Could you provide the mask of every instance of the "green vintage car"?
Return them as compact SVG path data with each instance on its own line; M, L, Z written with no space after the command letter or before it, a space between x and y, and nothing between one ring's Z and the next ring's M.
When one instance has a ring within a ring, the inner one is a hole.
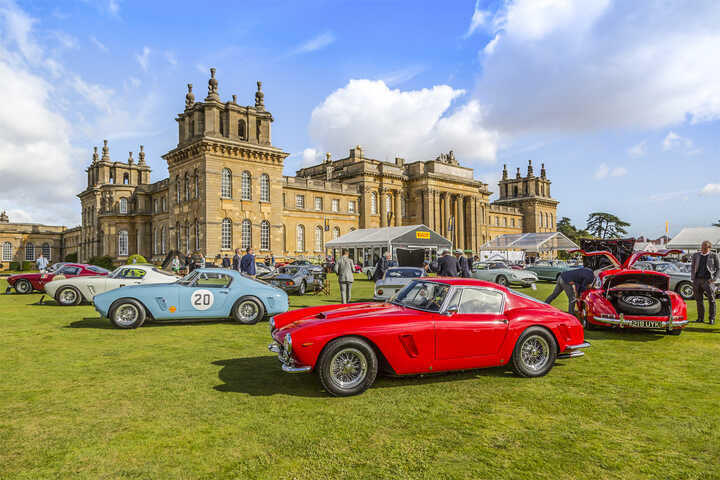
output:
M525 271L530 271L535 273L539 279L546 280L556 281L558 277L562 272L580 267L580 265L571 265L563 261L557 260L539 260L534 263L525 267Z
M477 262L473 264L472 277L478 279L493 282L504 286L511 285L532 286L539 280L535 273L524 270L520 270L512 269L503 263L499 262Z

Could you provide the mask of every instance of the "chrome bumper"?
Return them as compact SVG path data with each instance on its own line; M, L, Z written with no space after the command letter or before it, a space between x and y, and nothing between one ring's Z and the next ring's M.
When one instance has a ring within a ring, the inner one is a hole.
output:
M283 372L290 373L306 373L311 371L313 367L307 366L296 366L294 360L291 356L286 354L282 346L276 342L274 342L268 345L268 351L278 354L278 360L280 361Z
M623 314L620 314L617 318L597 316L593 316L593 321L621 328L661 328L669 330L687 325L690 321L686 320L676 320L671 317L655 320L631 320L625 319ZM651 322L659 325L655 327L640 326L634 325L638 322L644 322L642 323Z
M584 352L579 349L589 348L592 345L588 342L584 342L584 343L576 345L568 345L563 353L558 354L557 358L559 359L574 358L583 356Z

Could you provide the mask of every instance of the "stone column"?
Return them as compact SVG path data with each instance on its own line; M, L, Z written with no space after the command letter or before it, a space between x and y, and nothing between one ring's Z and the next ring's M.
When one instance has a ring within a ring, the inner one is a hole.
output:
M385 192L381 187L378 191L378 211L380 214L380 227L386 227L387 214L385 206Z
M425 207L424 201L426 194L423 190L418 190L414 193L416 193L416 223L425 223L425 219L427 214Z
M442 229L444 233L443 234L446 238L450 236L448 228L449 224L450 212L450 196L449 192L445 192L444 195L445 196L444 201L443 217L442 222L443 222Z
M394 226L402 226L402 215L401 200L402 190L394 190L395 200L395 210L394 219L395 219Z
M428 215L427 221L423 223L431 229L435 230L434 224L435 210L435 203L434 205L435 194L434 190L428 189L427 191L428 203L427 201L428 209Z
M477 214L476 209L477 199L473 196L471 199L470 210L471 210L470 233L470 244L469 246L473 253L476 253L478 244L477 239Z

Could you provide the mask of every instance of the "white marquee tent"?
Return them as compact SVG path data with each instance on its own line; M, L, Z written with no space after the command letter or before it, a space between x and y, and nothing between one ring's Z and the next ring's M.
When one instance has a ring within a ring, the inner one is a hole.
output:
M714 248L720 248L720 227L689 227L683 229L667 243L666 248L675 248L687 250L699 250L702 242L708 239L712 244Z

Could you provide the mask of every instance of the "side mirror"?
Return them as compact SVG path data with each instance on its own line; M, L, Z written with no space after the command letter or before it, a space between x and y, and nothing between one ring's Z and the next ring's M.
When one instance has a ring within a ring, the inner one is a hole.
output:
M452 306L447 308L445 314L449 316L452 316L458 313L458 307L456 306Z

